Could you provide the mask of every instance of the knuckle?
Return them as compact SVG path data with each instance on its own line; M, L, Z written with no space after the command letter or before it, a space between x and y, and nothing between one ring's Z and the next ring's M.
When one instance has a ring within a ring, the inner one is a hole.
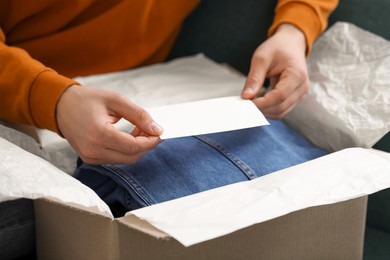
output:
M279 120L283 119L284 115L284 114L281 113L279 114L274 115L274 119Z
M113 130L114 128L111 124L107 123L97 131L93 137L93 140L90 141L93 142L97 145L104 146L110 143L115 142L117 137L117 133Z
M265 52L260 51L256 51L254 55L253 56L252 62L255 63L253 62L261 63L265 63L267 60L267 56L263 53Z
M279 102L279 103L283 103L288 97L288 94L287 93L283 91L277 90L277 94Z
M149 120L149 115L147 111L145 109L138 107L136 113L137 118L142 121L146 121Z
M303 89L304 93L307 93L310 89L310 85L308 81L308 79L303 85Z
M79 144L78 148L76 149L78 154L80 157L84 162L92 164L92 163L96 163L96 158L98 158L98 152L97 148L100 146L99 144L101 137L99 139L99 136L96 131L90 131L86 130L87 135L85 133L84 138L82 144Z
M308 81L308 74L307 70L303 69L300 69L296 71L296 74L299 80L302 80L300 81L304 82Z
M283 105L279 105L281 106L277 106L274 110L274 113L278 114L278 115L283 113L285 111L285 107Z
M88 163L92 163L96 159L97 155L95 150L90 148L88 149L84 149L80 151L79 150L79 155L84 162Z
M247 79L247 83L252 83L250 84L255 83L261 82L260 81L260 79L256 76L252 74L248 75Z
M136 144L131 144L133 145L129 145L128 148L128 154L133 155L137 154L139 151L139 146Z
M296 104L299 104L304 98L305 100L306 95L308 94L306 93L305 93L298 98L300 99L298 99Z
M286 115L288 110L288 106L286 105L280 105L275 107L274 108L273 106L272 111L269 111L270 115L269 114L270 118L278 120L283 119L285 115Z
M108 97L112 100L123 102L127 101L126 100L122 95L116 92L111 91L106 93Z
M87 135L85 139L87 146L92 147L100 146L100 144L104 142L105 137L104 134L100 133L100 131L92 131Z

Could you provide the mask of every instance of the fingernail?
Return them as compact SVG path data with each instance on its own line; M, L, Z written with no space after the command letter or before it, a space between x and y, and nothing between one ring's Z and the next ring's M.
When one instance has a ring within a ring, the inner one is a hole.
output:
M254 89L250 87L246 88L245 88L242 94L246 96L249 96L253 94L254 93Z
M160 133L159 134L163 132L163 131L162 127L157 124L156 122L152 122L151 125L152 130L156 133Z

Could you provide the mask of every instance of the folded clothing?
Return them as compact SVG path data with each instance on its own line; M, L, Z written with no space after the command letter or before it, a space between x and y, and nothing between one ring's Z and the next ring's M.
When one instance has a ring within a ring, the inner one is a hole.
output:
M93 189L109 206L120 205L127 211L170 200L237 182L250 180L273 172L294 165L325 155L325 151L316 147L281 121L270 121L270 125L233 131L190 137L169 139L164 141L133 165L128 164L108 165L88 165L79 160L74 176L86 185Z

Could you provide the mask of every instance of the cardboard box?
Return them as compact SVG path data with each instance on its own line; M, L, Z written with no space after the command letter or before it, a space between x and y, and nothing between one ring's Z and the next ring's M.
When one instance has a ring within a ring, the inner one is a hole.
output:
M34 202L35 207L38 259L105 259L187 259L333 259L362 259L367 196L351 200L328 205L313 207L291 213L287 215L243 229L227 235L188 247L183 246L173 238L132 215L119 218L113 220L103 215L98 210L77 205L60 202L53 199L39 199Z

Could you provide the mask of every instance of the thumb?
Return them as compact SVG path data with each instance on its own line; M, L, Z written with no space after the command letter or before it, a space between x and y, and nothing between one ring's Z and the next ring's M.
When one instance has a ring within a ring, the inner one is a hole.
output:
M252 59L250 70L246 79L246 80L241 96L245 99L252 99L256 97L260 92L263 87L263 85L269 66L269 62L266 58L262 57L259 56L255 53Z
M141 131L146 133L146 134L154 136L158 136L162 134L163 130L156 122L154 122L149 113L144 109L130 101L129 99L121 95L120 95L110 99L108 107L109 107L117 114L130 122L140 129Z

